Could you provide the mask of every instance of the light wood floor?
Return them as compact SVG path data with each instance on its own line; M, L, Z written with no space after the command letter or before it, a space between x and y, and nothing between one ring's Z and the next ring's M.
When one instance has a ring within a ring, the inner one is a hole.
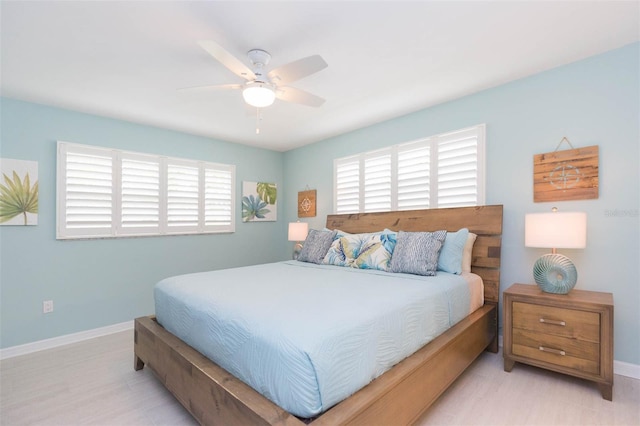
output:
M147 369L137 372L133 371L133 331L127 331L58 348L4 360L0 364L0 424L4 426L23 425L196 425L190 416ZM594 384L584 381L519 364L509 374L503 371L501 354L484 353L454 384L419 421L421 425L640 425L640 380L615 375L613 402L603 400Z

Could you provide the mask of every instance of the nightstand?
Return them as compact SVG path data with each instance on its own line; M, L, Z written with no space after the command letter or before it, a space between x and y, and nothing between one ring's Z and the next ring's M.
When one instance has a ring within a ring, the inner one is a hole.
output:
M612 400L613 373L613 297L611 293L594 292L574 289L565 295L542 292L537 285L515 284L503 292L503 342L504 370L510 373L516 361L593 381L598 384L604 399Z

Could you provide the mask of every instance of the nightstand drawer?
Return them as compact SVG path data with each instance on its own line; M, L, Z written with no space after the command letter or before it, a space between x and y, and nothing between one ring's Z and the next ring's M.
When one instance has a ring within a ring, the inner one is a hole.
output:
M599 367L600 345L596 343L519 329L513 329L512 336L512 354L561 366L588 373L599 374Z
M566 337L596 343L600 342L600 315L596 312L591 312L519 302L513 302L513 328L534 331L540 333Z

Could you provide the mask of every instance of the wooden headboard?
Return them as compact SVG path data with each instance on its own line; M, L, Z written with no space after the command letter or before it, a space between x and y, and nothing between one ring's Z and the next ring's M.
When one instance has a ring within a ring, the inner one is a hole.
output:
M408 232L445 230L453 232L465 227L478 236L474 245L472 256L472 271L483 278L484 284L485 301L497 304L499 299L500 278L501 242L503 215L503 206L499 205L485 206L417 210L370 213L328 215L326 226L330 229L337 229L350 233L360 233L380 231L384 229L408 231Z

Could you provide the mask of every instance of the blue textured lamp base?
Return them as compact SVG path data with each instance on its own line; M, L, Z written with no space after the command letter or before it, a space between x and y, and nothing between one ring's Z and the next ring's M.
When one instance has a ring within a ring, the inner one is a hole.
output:
M566 256L559 254L546 254L539 258L534 265L533 272L535 281L543 292L561 294L567 294L576 285L577 279L577 271L572 261Z
M299 242L297 242L294 247L294 249L292 257L293 260L297 260L299 255L302 248L302 244Z

